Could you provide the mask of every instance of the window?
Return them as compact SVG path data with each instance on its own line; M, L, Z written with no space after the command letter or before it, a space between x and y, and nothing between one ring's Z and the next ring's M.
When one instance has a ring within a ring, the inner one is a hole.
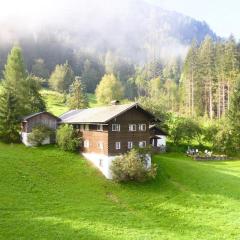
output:
M120 131L120 124L112 124L112 131Z
M83 131L84 129L84 125L81 124L80 126L80 130Z
M98 149L104 150L103 149L103 143L102 142L98 142L97 145Z
M140 149L141 148L146 147L146 141L140 141L139 144Z
M139 131L146 131L146 124L139 124Z
M75 129L78 129L76 130L80 129L80 125L76 124L78 125L74 125Z
M116 150L122 149L121 148L121 143L120 142L116 142L115 145Z
M129 131L136 131L136 124L129 124Z
M128 149L132 149L133 147L133 142L129 141L128 144Z
M89 148L89 140L84 140L84 148Z
M102 124L98 124L97 127L97 131L103 131L103 125Z
M89 131L89 125L87 123L85 126L85 131Z

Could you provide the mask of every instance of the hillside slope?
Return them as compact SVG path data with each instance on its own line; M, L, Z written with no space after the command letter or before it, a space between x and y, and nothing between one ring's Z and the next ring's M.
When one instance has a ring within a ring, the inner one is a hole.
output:
M7 145L0 143L0 239L6 240L24 239L84 239L88 240L95 239L101 240L172 239L182 240L203 239L217 239L235 240L240 237L240 190L239 186L240 170L240 161L213 163L203 163L195 162L179 154L165 154L154 157L159 167L158 179L146 184L117 184L107 180L95 169L77 154L63 152L54 147L28 148L21 145Z
M153 5L143 0L124 0L118 1L104 0L104 2L96 0L63 0L61 4L55 6L54 12L47 13L43 16L34 16L34 20L29 27L29 20L27 17L19 19L9 17L0 21L0 42L1 58L5 59L7 51L6 46L14 44L17 40L23 48L27 65L31 65L33 61L40 58L44 59L47 67L51 66L50 70L57 64L68 60L72 62L72 54L77 51L88 52L94 54L103 55L108 51L112 51L125 58L131 59L135 63L146 61L153 53L158 54L163 58L168 58L178 55L184 55L189 44L195 39L199 42L203 40L206 35L210 35L213 39L217 39L216 35L206 22L199 21L179 13L165 10L156 5ZM79 57L83 57L82 53Z

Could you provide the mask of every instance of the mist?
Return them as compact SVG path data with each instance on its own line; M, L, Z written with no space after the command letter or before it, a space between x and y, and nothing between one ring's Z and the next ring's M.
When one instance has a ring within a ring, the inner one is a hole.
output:
M215 35L206 24L195 20L177 13L164 10L143 0L124 0L118 1L106 0L102 1L94 0L74 0L32 1L28 0L18 1L11 0L2 5L0 17L0 45L10 45L16 43L21 44L24 39L30 41L38 41L45 36L61 43L74 51L81 51L93 53L97 52L104 55L108 51L113 51L121 57L129 60L134 63L142 63L149 61L153 58L170 59L174 57L184 57L193 38L200 41L208 34L216 37Z

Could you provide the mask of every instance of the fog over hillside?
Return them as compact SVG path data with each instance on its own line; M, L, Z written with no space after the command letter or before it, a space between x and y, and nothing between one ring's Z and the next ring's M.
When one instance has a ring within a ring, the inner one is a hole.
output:
M164 10L157 6L148 3L142 0L124 0L118 1L106 0L102 1L94 0L73 0L47 1L43 0L39 5L34 5L33 1L27 1L29 5L26 5L24 13L20 11L9 15L2 15L0 19L0 47L11 45L12 43L19 42L24 48L30 44L32 48L46 39L50 42L55 43L57 42L68 48L69 51L81 51L93 53L104 54L109 50L113 51L122 57L126 58L135 63L141 63L153 57L170 58L173 56L184 56L189 45L194 38L199 42L203 40L206 35L210 35L214 39L218 38L205 22L200 22L178 13Z

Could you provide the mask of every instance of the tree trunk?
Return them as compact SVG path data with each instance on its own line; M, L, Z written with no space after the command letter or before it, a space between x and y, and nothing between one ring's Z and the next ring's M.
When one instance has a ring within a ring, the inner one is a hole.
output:
M212 80L210 80L209 93L209 114L211 121L213 118L213 108L212 93Z

